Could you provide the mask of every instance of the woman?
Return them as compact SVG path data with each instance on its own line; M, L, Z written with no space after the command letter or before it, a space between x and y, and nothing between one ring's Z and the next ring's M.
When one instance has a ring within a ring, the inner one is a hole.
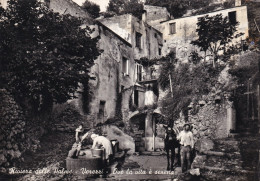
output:
M99 148L99 144L100 145L105 149L105 159L109 161L109 157L113 154L112 148L112 144L111 144L110 140L103 136L99 136L98 134L92 134L91 137L93 141L92 149Z

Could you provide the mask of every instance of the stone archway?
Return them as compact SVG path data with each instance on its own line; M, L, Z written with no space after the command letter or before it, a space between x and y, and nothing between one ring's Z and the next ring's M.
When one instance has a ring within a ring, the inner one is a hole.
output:
M165 132L164 131L163 124L167 124L163 115L153 109L147 109L147 110L140 112L135 112L135 114L132 114L129 120L130 125L134 131L135 136L134 137L135 142L136 146L136 151L142 152L145 151L157 151L161 150L164 146L164 136Z

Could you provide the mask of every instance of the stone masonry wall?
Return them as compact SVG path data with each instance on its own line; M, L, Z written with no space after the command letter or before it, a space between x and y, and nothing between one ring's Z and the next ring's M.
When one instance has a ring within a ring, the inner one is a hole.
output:
M26 142L25 139L25 119L22 111L18 105L16 103L10 94L4 89L0 89L0 100L1 98L0 105L0 148L0 173L2 172L6 172L8 167L9 168L15 165L15 161L21 161L22 159L21 157L27 148Z
M74 1L70 0L45 0L50 9L51 9L55 12L57 12L61 14L70 14L72 16L76 17L83 18L85 22L90 23L92 22L92 19L91 19L89 14L85 11L77 4Z
M160 23L161 21L165 21L169 19L170 18L170 14L169 13L165 7L152 6L148 5L144 5L144 9L146 12L146 20L148 24L152 25Z
M89 120L93 122L93 126L99 123L104 123L107 119L115 117L116 109L116 103L118 98L117 91L121 92L125 92L125 90L130 88L133 84L135 64L134 63L131 46L123 40L119 39L113 32L104 26L98 26L100 38L99 46L104 52L95 60L95 64L91 69L91 76L96 79L90 81L91 89L92 93L90 105L90 113L88 116ZM128 74L123 73L123 62L124 58L128 60ZM104 116L100 115L99 114L103 106L99 104L104 103ZM127 105L123 105L124 108L128 108L128 102L129 98L123 97L128 101L122 101Z
M202 107L199 106L201 105L197 105L196 104L195 109L199 109L198 113L194 115L190 114L189 115L189 122L192 126L192 131L194 135L195 142L200 139L206 139L204 138L210 139L223 138L228 137L227 122L227 105L226 103L220 104L215 104L214 102L210 102L208 103ZM185 122L184 117L180 117L176 122L175 120L175 127L180 127L178 128L182 129Z

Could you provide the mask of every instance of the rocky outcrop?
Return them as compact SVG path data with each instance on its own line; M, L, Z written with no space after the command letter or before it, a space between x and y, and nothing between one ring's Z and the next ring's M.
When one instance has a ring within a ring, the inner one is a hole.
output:
M126 134L121 130L118 127L114 126L106 125L102 127L102 131L110 140L117 139L119 142L119 148L123 150L127 150L129 154L135 152L135 146L134 139L130 136Z

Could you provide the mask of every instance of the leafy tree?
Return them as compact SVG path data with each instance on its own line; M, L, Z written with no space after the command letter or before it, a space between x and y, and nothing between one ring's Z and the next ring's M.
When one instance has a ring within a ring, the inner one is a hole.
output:
M100 6L95 3L91 2L87 0L83 3L82 8L83 6L83 10L84 9L94 18L100 17L99 16L100 10Z
M139 0L110 0L109 3L107 10L109 12L113 12L118 15L126 14L128 13L133 15L141 19L143 11L143 3Z
M16 97L17 101L27 107L31 113L38 114L50 109L53 103L63 103L69 99L75 97L74 94L79 87L79 83L89 80L89 70L95 60L100 53L97 47L98 38L91 39L90 35L91 29L82 27L82 22L78 19L69 15L60 15L49 10L42 4L35 0L10 0L8 8L2 12L0 23L0 61L2 68L0 73L2 78L3 86L11 91Z
M221 54L226 54L233 47L232 42L233 39L243 35L242 33L235 33L237 32L237 28L238 22L230 22L228 18L229 17L222 17L222 14L218 14L214 16L209 16L207 15L203 17L202 17L198 20L197 27L196 31L198 35L198 37L196 40L192 41L192 44L197 46L201 49L200 50L205 52L205 57L208 50L213 56L213 67L215 67L215 65L216 61L220 58Z
M162 102L162 113L167 117L170 122L175 120L179 118L180 112L183 112L186 117L188 112L188 105L192 102L198 102L202 96L208 94L212 88L212 85L216 84L218 79L219 74L224 67L219 67L215 69L211 66L205 63L192 64L186 64L178 63L177 65L178 59L174 58L174 54L172 53L160 59L161 63L161 67L159 79L158 81L160 86L163 90L169 90L167 95L164 98Z
M202 58L197 51L192 51L190 54L189 58L189 62L195 64L201 63L199 62L203 59Z

